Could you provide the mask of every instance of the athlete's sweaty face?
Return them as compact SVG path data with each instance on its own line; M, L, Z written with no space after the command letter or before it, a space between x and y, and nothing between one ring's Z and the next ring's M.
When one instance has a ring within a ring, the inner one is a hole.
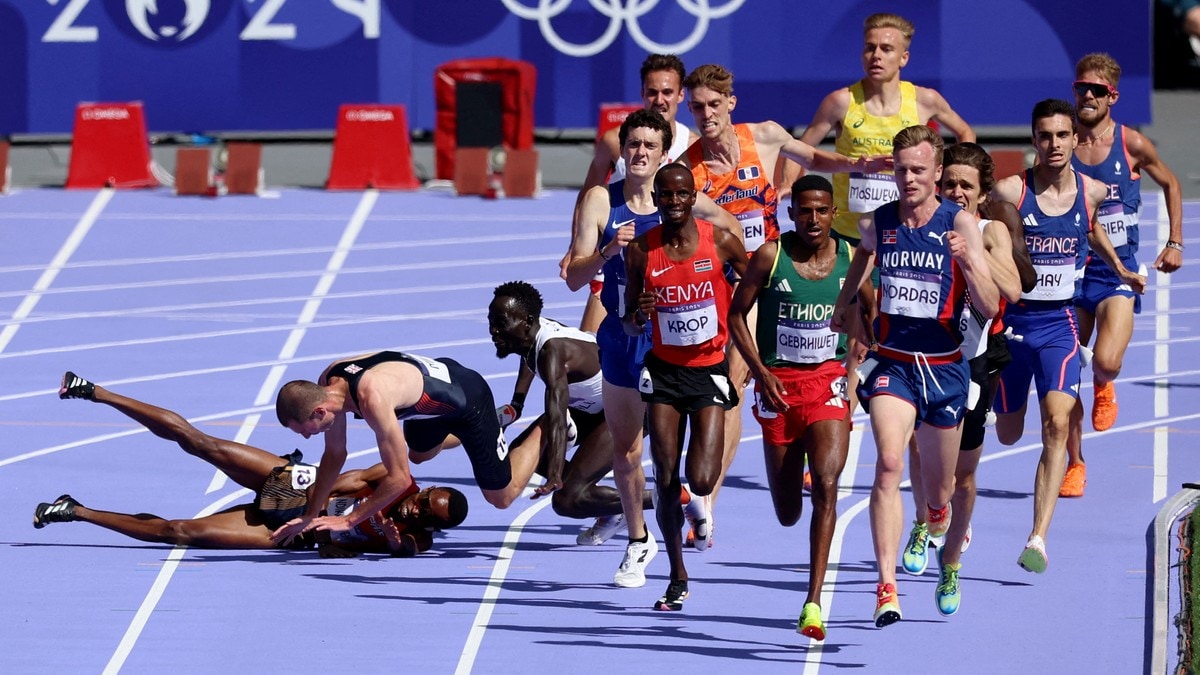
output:
M653 110L659 112L669 124L673 124L676 118L679 104L683 102L684 96L681 83L678 73L673 70L663 70L649 72L643 81L642 92L642 99L647 110Z
M868 78L877 82L889 81L898 77L901 68L906 65L909 57L908 47L902 33L894 28L874 28L867 31L864 36L864 43L862 55L863 69Z
M973 166L958 164L944 166L940 185L942 197L954 202L971 214L977 214L982 195L979 170Z
M650 179L662 165L665 150L661 131L645 127L637 127L630 129L621 153L626 165L627 174Z
M736 97L718 92L706 87L701 86L690 90L689 109L693 115L695 124L701 136L711 139L718 138L731 124L731 112L736 104Z
M795 224L795 230L803 246L810 249L819 249L828 238L832 224L837 212L832 202L832 195L822 190L806 190L797 195L793 193L788 213Z
M510 296L497 296L489 306L488 315L489 331L499 359L515 353L524 353L532 345L528 338L529 317Z
M656 173L653 197L660 213L663 224L683 225L691 216L692 208L697 198L691 171L679 164L671 164Z
M1078 139L1074 131L1071 117L1064 114L1056 114L1051 116L1041 118L1036 121L1033 130L1033 143L1040 163L1051 169L1060 169L1070 164Z
M1097 71L1086 71L1078 79L1082 82L1097 83L1109 86L1109 91L1099 96L1095 94L1094 88L1087 90L1081 96L1078 87L1074 91L1076 115L1080 123L1089 128L1093 128L1105 121L1109 114L1112 104L1116 102L1115 85Z
M900 201L907 206L916 207L934 195L936 187L941 175L941 167L935 160L935 150L929 142L922 142L917 145L899 150L894 153L895 167L895 180L900 193Z
M395 509L394 515L398 521L427 528L447 529L450 518L449 513L449 493L445 488L437 487L429 487L403 500Z

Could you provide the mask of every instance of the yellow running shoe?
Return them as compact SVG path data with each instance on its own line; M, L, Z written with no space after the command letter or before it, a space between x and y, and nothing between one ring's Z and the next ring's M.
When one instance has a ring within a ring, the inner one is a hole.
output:
M1086 485L1086 465L1082 463L1068 465L1059 494L1060 497L1082 497L1084 494L1084 489Z
M809 602L804 605L797 627L797 632L805 636L818 641L824 641L826 633L822 618L822 612L819 605L813 602Z
M1097 431L1104 431L1110 429L1114 424L1118 414L1118 406L1116 398L1114 385L1111 381L1103 385L1095 387L1092 414L1092 420L1093 428Z

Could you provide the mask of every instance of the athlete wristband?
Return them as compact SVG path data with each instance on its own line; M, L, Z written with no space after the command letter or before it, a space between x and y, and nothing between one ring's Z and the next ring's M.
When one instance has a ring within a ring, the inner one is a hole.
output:
M604 252L604 248L600 248L598 252L601 258L604 262L608 262L611 258L613 256L606 256Z
M1167 249L1168 248L1174 249L1181 252L1185 249L1183 243L1174 241L1172 240L1168 240L1165 245Z

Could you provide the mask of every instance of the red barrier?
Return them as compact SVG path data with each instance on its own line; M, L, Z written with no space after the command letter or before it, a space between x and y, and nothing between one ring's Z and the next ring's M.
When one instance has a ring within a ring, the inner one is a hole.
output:
M536 69L530 62L498 58L460 59L443 64L435 71L434 90L437 109L434 141L436 173L437 179L450 180L455 177L455 153L458 145L457 88L459 83L497 82L501 87L500 106L500 122L501 138L499 144L509 149L526 150L533 148L533 110L536 85Z
M98 188L102 187L131 188L153 187L160 184L151 173L151 158L142 104L138 102L126 103L82 103L77 106L66 188Z
M175 194L182 196L216 196L217 191L213 181L213 175L210 149L205 147L186 147L177 149L176 157L175 178Z
M227 156L225 177L225 185L229 194L259 195L263 189L264 179L264 172L262 166L262 145L257 143L231 142L227 144Z
M11 168L9 164L9 143L5 141L0 141L0 194L7 194L11 181Z
M605 133L614 128L618 128L630 114L645 107L642 103L603 103L600 107L597 129L597 139L601 138Z
M330 174L325 188L332 190L356 190L370 188L393 190L412 190L420 187L413 168L409 131L404 105L368 104L345 104L340 106L336 128Z

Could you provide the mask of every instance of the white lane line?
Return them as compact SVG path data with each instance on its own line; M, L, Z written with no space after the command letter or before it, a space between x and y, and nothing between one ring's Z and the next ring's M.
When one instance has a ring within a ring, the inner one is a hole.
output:
M1169 394L1168 381L1165 375L1169 373L1170 301L1171 274L1156 272L1155 309L1157 313L1155 324L1154 373L1162 377L1155 380L1154 397L1154 418L1163 418L1169 414ZM1153 503L1158 503L1168 497L1168 478L1169 430L1167 426L1157 426L1154 433L1153 454L1154 474L1152 488ZM1169 224L1164 193L1157 193L1157 230L1159 243L1158 250L1162 250L1169 237Z
M34 285L33 289L25 295L19 306L14 312L10 323L0 330L0 354L4 351L15 335L23 320L30 314L79 246L114 195L114 190L107 188L100 190L74 228Z
M539 500L525 510L513 520L507 531L472 625L455 670L456 675L465 675L471 672L504 582L525 525L534 515L550 505L551 499L545 498ZM528 492L527 488L518 499L522 498Z
M113 283L56 289L47 293L109 292L123 290L212 284L245 283L259 281L271 281L311 277L324 274L312 269L304 269L285 272L246 273L222 275L207 275L159 279L147 281ZM534 262L560 261L561 253L488 258L429 260L413 263L362 266L343 269L342 274L374 275L431 270L444 271L460 268L474 268L485 265L508 266L526 266ZM0 292L0 298L17 297L21 292Z
M825 618L829 618L833 602L833 592L837 582L839 565L846 531L850 521L865 507L866 499L837 518L830 546L828 564L820 599L820 605ZM850 436L846 467L840 476L837 500L849 497L856 482L856 476L859 466L859 458L866 424L856 422ZM803 675L818 675L825 642L810 639L806 654Z
M106 348L135 346L147 344L162 344L200 339L218 338L294 330L294 323L258 327L152 337L73 345L64 345L0 354L0 359L4 359ZM485 323L486 310L481 306L458 310L348 317L344 319L308 323L305 328L317 327L362 326L371 323L380 323L451 319L469 320L478 322L482 327ZM582 306L582 300L563 303L547 303L545 307L551 309Z
M154 318L248 322L252 320L277 318L279 314L218 312L199 314L198 310L227 310L268 305L295 303L310 296L281 296L236 300L149 306L50 314L44 313L36 317L27 318L23 323L27 324L43 322L80 320L102 318L126 318L134 316L150 316ZM325 299L355 299L399 296L487 289L489 292L502 282L494 279L479 282L455 284L419 285L359 291L346 291L328 294ZM558 276L526 278L527 282L535 286L558 284L562 282Z
M131 652L142 630L148 621L188 548L184 546L177 546L171 550L166 561L157 576L146 598L139 608L116 650L103 671L105 675L118 673ZM242 488L214 502L193 517L200 518L211 515L246 496L253 494L250 490ZM347 460L377 451L377 447L349 454Z
M293 357L301 339L319 308L322 294L327 293L377 200L379 193L375 190L367 190L363 195L327 265L326 271L318 282L312 298L302 310L298 321L299 325L293 330L281 352L280 359L289 359ZM136 643L150 616L155 609L187 548L177 546L172 552L149 592L143 601L105 670L105 674L118 672ZM273 391L284 371L284 365L270 370L258 397L263 398L265 392ZM224 500L219 500L216 504L222 504L250 491L239 491Z

